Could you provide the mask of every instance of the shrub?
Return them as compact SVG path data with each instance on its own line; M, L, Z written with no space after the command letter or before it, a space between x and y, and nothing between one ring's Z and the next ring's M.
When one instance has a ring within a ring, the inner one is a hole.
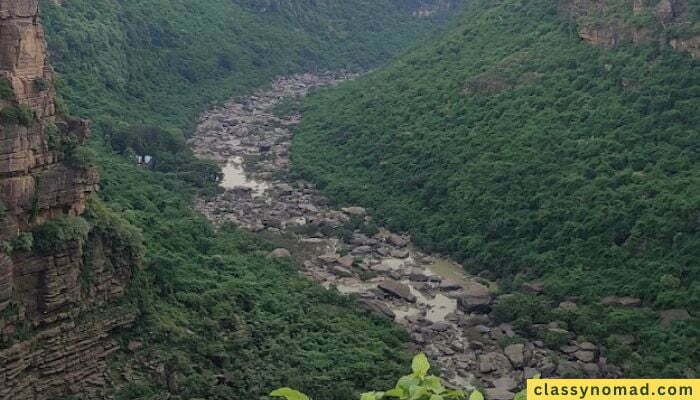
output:
M71 147L66 153L66 157L65 162L71 167L78 169L87 169L96 165L96 156L93 150L87 147L83 146L77 146L75 147Z
M29 107L22 105L13 105L15 106L4 107L0 112L0 121L5 124L17 124L21 125L28 126L33 122L35 118L35 114Z
M548 321L551 308L550 302L540 297L519 293L510 295L501 296L496 303L493 308L494 315L497 321L504 322L516 321L522 319L538 323L543 323Z
M44 129L44 134L46 138L48 149L52 151L59 150L61 144L61 140L57 126L53 123L48 123Z
M386 391L375 391L363 393L360 400L378 400L386 398L393 398L401 400L424 400L461 399L467 396L462 390L451 390L444 387L439 377L431 375L427 375L430 365L425 354L421 353L414 357L412 363L412 373L401 378L397 382L395 387ZM281 397L287 400L310 400L308 396L291 388L281 388L272 392L269 396L276 397ZM470 400L483 400L484 398L481 392L474 390L469 397Z
M6 79L0 79L0 98L4 100L14 100L15 96L9 81Z
M34 81L34 86L35 90L41 92L47 90L49 87L49 82L46 80L41 78Z
M28 252L32 250L34 241L32 232L25 232L19 234L11 243L13 251L21 251Z
M46 222L35 229L33 233L34 247L38 253L43 255L54 254L57 252L65 250L76 242L84 242L87 238L90 228L90 226L86 220L80 217L61 217L56 219Z
M143 238L141 232L127 221L120 215L111 210L109 207L97 198L91 198L88 202L88 206L84 216L91 224L93 233L99 235L110 243L111 248L123 255L127 254L132 258L139 259L143 256L144 250Z

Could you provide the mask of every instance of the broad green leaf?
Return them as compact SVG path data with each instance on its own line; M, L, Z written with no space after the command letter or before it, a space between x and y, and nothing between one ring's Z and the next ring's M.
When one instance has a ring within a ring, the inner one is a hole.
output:
M417 400L428 396L428 391L425 387L419 386L415 386L411 387L409 391L409 400Z
M376 397L375 392L367 392L361 394L361 400L376 400Z
M442 394L445 390L444 386L442 384L440 378L439 378L435 376L427 376L423 381L424 386L434 393L437 394Z
M379 400L383 398L384 396L384 392L378 392L375 391L371 392L367 392L362 394L361 396L361 400Z
M286 388L281 388L274 391L270 393L270 396L275 397L282 397L288 400L310 400L309 397L302 393L291 388L285 387Z
M407 392L398 387L396 388L395 388L385 392L385 395L390 397L403 398L406 393L407 395Z
M514 396L514 400L526 400L527 396L525 391L524 390L519 392Z
M412 369L415 376L422 378L426 375L430 367L429 361L424 353L420 353L413 358L412 365Z
M480 391L476 390L474 390L471 394L469 398L469 400L484 400L484 396L483 395Z
M431 395L431 396L429 400L443 400L443 397L439 395L435 394Z
M408 375L399 379L397 383L396 388L403 389L403 390L408 392L409 391L411 387L418 385L420 382L418 378L412 375Z

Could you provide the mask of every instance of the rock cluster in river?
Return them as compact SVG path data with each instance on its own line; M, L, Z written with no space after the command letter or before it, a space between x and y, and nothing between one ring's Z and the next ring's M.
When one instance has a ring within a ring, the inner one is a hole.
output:
M307 74L275 80L269 89L229 103L204 115L192 144L198 156L226 162L232 159L243 160L242 165L232 173L245 174L250 181L228 188L214 199L199 199L197 207L215 223L233 222L256 232L262 231L295 237L305 250L290 253L279 248L269 256L286 257L295 254L305 275L327 287L356 296L359 304L406 327L415 350L425 351L436 363L445 378L454 386L483 385L489 398L495 400L511 400L527 378L539 373L543 376L617 376L620 370L607 364L602 349L554 325L540 327L564 336L567 344L559 350L546 349L542 342L528 340L518 336L511 325L496 323L489 313L499 293L494 284L462 273L460 266L413 249L409 237L380 229L374 233L357 229L341 237L333 233L347 226L349 221L373 222L366 209L357 206L337 209L308 182L287 182L283 180L289 167L289 153L293 134L289 127L299 122L300 116L280 117L272 113L272 108L284 98L304 96L311 88L338 82L351 76L327 73L319 76ZM447 265L451 275L447 278L440 266Z

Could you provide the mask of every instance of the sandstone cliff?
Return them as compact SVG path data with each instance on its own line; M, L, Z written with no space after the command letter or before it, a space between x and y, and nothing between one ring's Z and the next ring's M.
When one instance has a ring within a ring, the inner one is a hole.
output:
M656 42L670 46L676 50L690 53L695 58L700 57L700 35L697 30L697 23L689 9L687 0L568 0L560 3L560 11L572 17L578 25L578 32L581 39L592 44L610 48L626 42L640 44Z
M133 314L119 311L114 307L131 278L133 255L118 254L110 248L105 235L94 230L88 232L83 240L70 241L54 251L38 252L29 248L11 249L8 243L57 217L82 215L85 210L88 196L97 189L98 177L95 168L69 161L90 132L87 121L71 119L57 111L52 69L48 63L43 29L38 20L38 0L0 0L0 145L0 199L3 210L0 225L0 239L4 245L0 251L0 399L50 399L77 393L92 393L98 396L104 383L105 357L117 348L109 332L133 321Z

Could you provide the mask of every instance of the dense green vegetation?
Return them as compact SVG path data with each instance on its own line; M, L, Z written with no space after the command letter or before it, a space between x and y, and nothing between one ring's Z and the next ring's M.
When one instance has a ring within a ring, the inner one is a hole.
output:
M429 362L425 354L421 353L412 358L412 373L399 378L396 384L393 388L383 391L376 391L366 392L361 395L360 400L380 400L388 398L393 398L399 400L456 400L463 399L467 397L465 392L461 390L454 390L446 388L438 376L428 375L430 368ZM294 389L287 387L274 390L269 396L283 398L286 400L310 400L308 396ZM469 400L484 400L483 394L477 390L473 390L469 396ZM515 396L515 400L522 400L526 394L522 392Z
M53 63L64 83L60 90L74 113L87 114L97 122L108 121L114 125L122 122L165 125L177 128L189 127L206 105L267 83L274 76L320 69L356 69L376 66L434 27L435 18L419 19L411 16L411 10L421 3L438 3L434 0L357 0L340 2L331 0L258 1L242 0L214 0L200 1L174 0L116 1L106 0L72 0L59 5L54 1L42 0L41 7Z
M133 339L145 342L142 348L117 354L112 370L123 387L116 395L117 399L156 398L257 398L282 385L293 385L320 399L348 399L372 387L387 387L407 358L403 350L405 334L386 321L359 311L350 299L328 292L300 277L291 261L274 261L263 257L273 247L229 226L217 231L192 208L194 195L210 193L220 172L213 163L195 160L184 141L198 114L209 105L268 82L273 76L316 69L363 68L377 65L435 26L436 19L417 19L409 15L414 5L431 1L365 0L342 1L154 0L139 1L71 0L60 6L49 0L42 1L43 18L53 62L61 77L59 90L70 113L92 119L95 139L90 144L96 158L77 147L65 149L77 167L97 163L102 177L101 202L93 201L86 216L93 230L109 237L113 247L136 253L143 237L143 270L138 271L127 300L142 313L135 327L121 334L125 350ZM56 245L55 239L74 233L68 223L81 221L73 218L40 228L34 245L42 248ZM146 167L137 166L136 159L149 154L154 160ZM164 364L162 373L150 370L146 365ZM125 382L123 372L135 379Z
M119 399L151 398L166 392L185 398L227 399L234 398L256 398L281 385L292 384L320 398L346 399L369 387L382 387L399 373L407 355L402 351L405 334L386 321L351 310L354 306L351 300L318 287L299 275L291 262L265 259L272 246L230 226L217 231L191 208L193 187L177 177L134 167L129 159L101 153L98 164L102 166L103 182L102 196L106 204L142 232L145 251L144 269L139 273L128 297L141 309L142 317L135 328L123 334L124 348L132 340L143 341L144 346L134 354L118 354L114 367L116 377L124 367L137 381L129 384L117 395ZM167 379L138 363L139 359L165 364ZM121 239L112 241L116 247L126 240ZM98 214L92 205L89 215Z
M697 60L657 44L607 50L587 45L578 39L575 26L557 13L557 3L549 0L472 2L457 24L440 39L403 55L389 66L361 79L310 98L293 147L293 165L302 176L313 179L340 203L365 205L374 209L391 228L409 231L422 247L451 254L472 271L501 281L504 290L517 290L522 283L541 279L546 285L545 297L524 296L504 319L518 320L521 328L555 319L582 334L604 343L612 333L635 335L637 346L609 345L615 362L625 362L633 375L680 376L698 374L700 326L697 318L665 328L659 326L657 315L648 309L615 309L598 305L598 298L610 295L641 297L645 306L657 309L684 308L692 313L700 309L700 129L700 71ZM566 315L552 311L559 302L572 297L582 306Z

